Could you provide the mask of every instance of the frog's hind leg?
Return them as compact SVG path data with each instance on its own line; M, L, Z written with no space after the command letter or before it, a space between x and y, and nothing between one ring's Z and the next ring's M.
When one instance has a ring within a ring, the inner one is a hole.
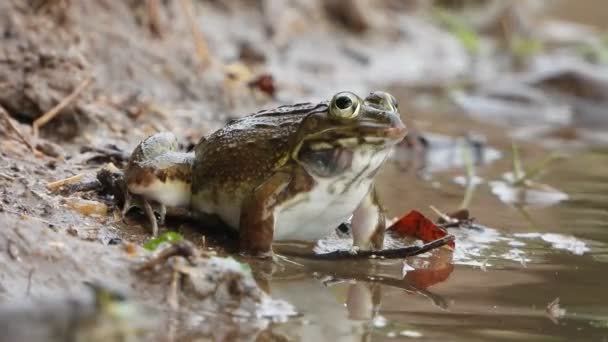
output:
M275 218L274 214L275 208L284 202L289 196L287 191L292 181L292 176L287 172L278 171L262 184L253 190L245 199L242 204L239 225L239 238L240 250L242 254L262 258L269 258L273 257L272 244L274 233L274 226Z
M353 241L353 245L363 250L380 250L383 248L386 223L384 209L379 202L377 194L373 187L356 209L351 220Z

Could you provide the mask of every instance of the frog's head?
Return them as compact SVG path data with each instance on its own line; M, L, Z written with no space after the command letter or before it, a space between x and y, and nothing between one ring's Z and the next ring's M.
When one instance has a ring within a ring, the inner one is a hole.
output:
M406 136L407 130L400 118L397 101L392 95L379 91L369 94L364 100L350 92L341 92L333 96L326 110L310 113L302 122L298 130L296 147L292 153L292 158L313 173L322 177L334 176L353 169L353 161L374 170L381 164L391 148ZM377 162L376 156L381 156L381 162Z

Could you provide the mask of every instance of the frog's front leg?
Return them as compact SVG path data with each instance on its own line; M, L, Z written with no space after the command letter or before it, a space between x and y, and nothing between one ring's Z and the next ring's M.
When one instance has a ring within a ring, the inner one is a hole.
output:
M275 208L287 199L287 190L293 177L287 172L279 172L273 175L263 183L252 191L244 200L241 207L240 221L239 226L239 240L240 250L242 254L263 258L267 258L272 257L272 244L274 232L275 218Z
M385 218L384 209L380 203L374 187L372 188L362 201L354 212L351 222L353 239L353 245L363 250L381 250L383 246L386 222Z

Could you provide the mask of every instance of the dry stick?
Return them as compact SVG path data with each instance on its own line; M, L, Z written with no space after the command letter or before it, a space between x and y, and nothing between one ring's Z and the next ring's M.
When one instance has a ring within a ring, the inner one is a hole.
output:
M8 113L4 108L0 106L0 115L2 115L8 123L9 127L18 137L31 151L35 153L36 151L34 147L24 136L19 129L12 121Z
M192 0L181 0L180 3L183 10L186 16L187 21L192 33L195 45L197 55L201 61L203 70L210 66L212 61L209 52L208 46L206 41L202 34L197 27L194 16L193 11L193 5Z
M147 0L146 2L149 19L149 28L151 32L159 38L163 36L162 27L160 17L160 5L159 0Z
M32 125L33 135L36 139L38 136L39 129L55 117L63 109L73 101L75 100L77 96L91 84L93 78L89 77L83 81L67 96L60 101L57 105L35 120Z
M61 187L65 185L72 184L81 180L85 175L86 174L82 173L74 176L63 179L49 183L47 184L47 188L52 191L56 191L57 190Z

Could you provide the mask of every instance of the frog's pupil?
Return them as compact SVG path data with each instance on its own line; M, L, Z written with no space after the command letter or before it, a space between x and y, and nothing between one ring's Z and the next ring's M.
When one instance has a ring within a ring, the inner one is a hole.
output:
M341 96L336 99L336 105L338 108L343 110L344 109L348 108L352 105L352 101L349 97L345 96Z

